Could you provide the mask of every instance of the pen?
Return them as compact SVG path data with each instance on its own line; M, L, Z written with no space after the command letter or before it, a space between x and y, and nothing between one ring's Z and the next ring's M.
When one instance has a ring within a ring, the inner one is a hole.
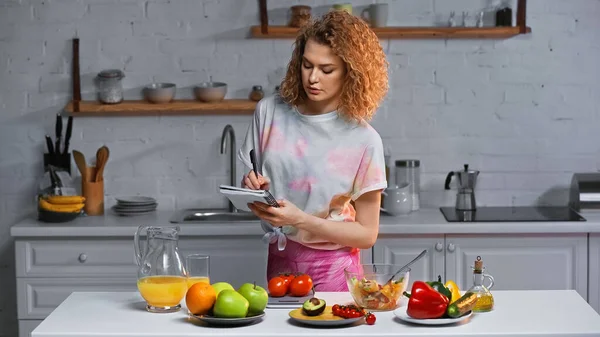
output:
M257 168L257 162L255 152L253 148L250 152L250 157L253 167L253 171L254 171L256 176L258 177L259 173L258 169Z

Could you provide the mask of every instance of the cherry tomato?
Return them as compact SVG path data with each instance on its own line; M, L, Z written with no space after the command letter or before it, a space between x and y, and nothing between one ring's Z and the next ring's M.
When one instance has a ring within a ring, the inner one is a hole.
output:
M272 277L274 278L270 279L268 283L268 287L269 295L273 297L281 297L286 295L287 293L288 287L285 283L284 279L280 277Z
M332 306L332 313L337 316L339 312L340 307L339 304L336 304Z
M305 296L309 294L313 287L313 282L310 276L306 274L301 274L303 275L296 276L290 283L289 287L289 291L292 296L296 296L298 297Z
M366 323L369 325L374 325L376 320L376 318L374 314L370 313L366 315Z

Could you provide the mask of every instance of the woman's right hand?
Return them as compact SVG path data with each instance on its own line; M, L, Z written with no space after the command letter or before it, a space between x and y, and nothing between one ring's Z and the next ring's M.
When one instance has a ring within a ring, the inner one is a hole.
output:
M258 177L253 170L250 170L247 175L244 175L242 182L242 186L249 189L258 190L265 190L269 189L269 183L270 183L269 179L259 174L258 173Z

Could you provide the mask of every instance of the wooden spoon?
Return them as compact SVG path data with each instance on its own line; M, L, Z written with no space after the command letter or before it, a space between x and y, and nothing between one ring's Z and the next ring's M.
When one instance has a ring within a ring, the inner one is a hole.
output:
M96 182L104 180L103 179L103 173L105 165L108 160L109 156L109 151L108 147L104 146L102 146L97 150L96 159L96 166L97 172L96 170L95 180Z
M87 165L86 160L83 154L77 150L73 150L72 152L74 157L74 159L82 177L83 181L87 181Z

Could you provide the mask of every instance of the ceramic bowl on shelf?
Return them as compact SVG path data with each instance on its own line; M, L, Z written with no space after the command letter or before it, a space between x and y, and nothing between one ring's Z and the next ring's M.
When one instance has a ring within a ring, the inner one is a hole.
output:
M210 81L208 82L203 82L194 87L194 92L196 99L200 100L200 101L212 103L213 102L219 102L223 100L227 92L227 84L222 82L214 82Z
M347 267L344 271L349 291L357 305L369 310L376 311L388 311L393 310L399 307L403 292L406 290L409 280L410 269L398 274L389 283L388 281L396 271L397 272L403 265L381 264L361 264L358 271L350 270Z
M172 83L152 83L144 88L144 96L147 101L154 103L166 103L170 102L174 99L176 91L176 85Z

